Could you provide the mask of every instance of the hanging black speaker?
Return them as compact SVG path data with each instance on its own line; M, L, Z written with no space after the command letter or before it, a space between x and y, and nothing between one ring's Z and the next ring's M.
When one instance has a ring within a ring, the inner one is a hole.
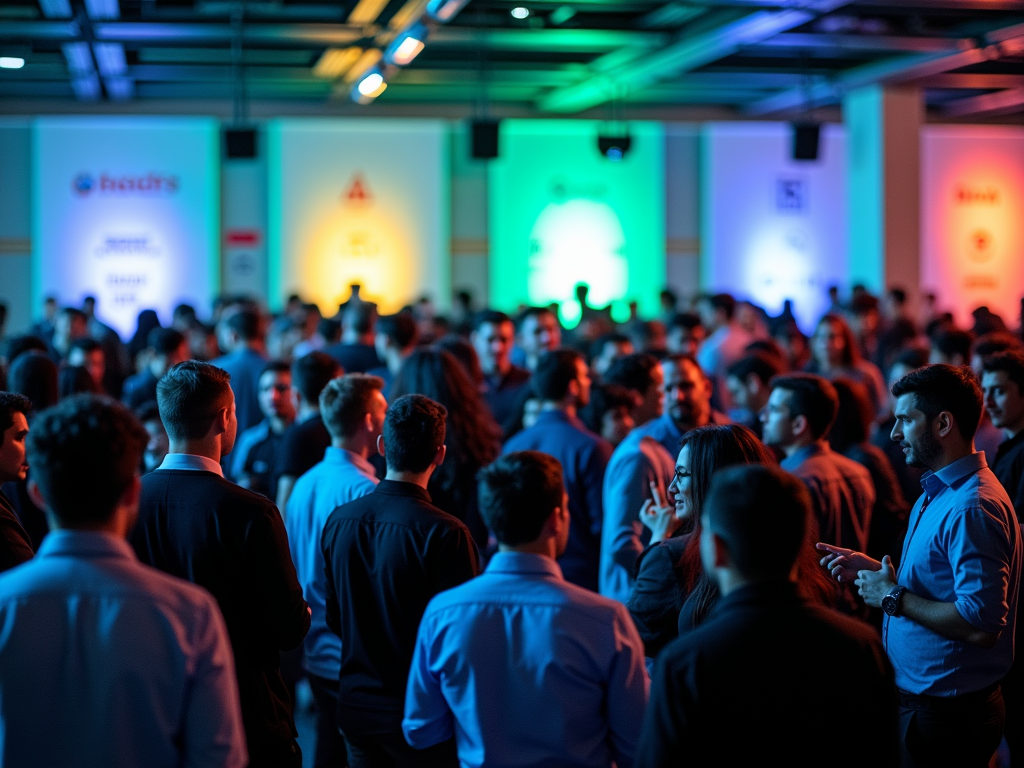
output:
M499 121L494 119L473 119L471 123L471 156L475 159L493 159L499 157Z
M224 153L226 159L254 159L257 155L256 130L251 128L229 128L224 130Z
M793 123L793 136L792 159L799 161L817 161L819 152L820 124L816 123Z

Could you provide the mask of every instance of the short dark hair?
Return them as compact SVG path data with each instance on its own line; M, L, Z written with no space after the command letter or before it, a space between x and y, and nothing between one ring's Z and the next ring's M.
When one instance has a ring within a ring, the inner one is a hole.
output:
M932 336L931 345L948 359L957 354L959 354L965 362L970 359L973 337L970 332L955 328L947 328Z
M32 468L32 478L37 484L51 514L63 524L70 526L96 524L109 520L120 498L136 476L149 435L132 413L123 405L105 396L78 394L39 414L33 423L27 442L28 460Z
M531 317L535 317L546 314L549 314L555 317L557 322L557 316L553 310L547 306L530 306L521 312L518 318L517 328L521 329L526 320Z
M540 536L544 526L554 509L562 505L564 488L563 471L560 462L548 454L535 451L521 451L504 455L478 473L478 497L481 516L500 544L515 546L535 541Z
M376 333L385 336L400 349L407 349L415 343L418 333L418 328L410 312L401 312L396 314L381 317L377 324Z
M262 324L260 314L255 310L248 307L243 307L229 315L226 321L226 326L236 333L243 339L247 341L257 339L261 336Z
M318 321L316 333L323 338L329 343L335 343L340 336L341 328L341 324L338 320L331 318L322 318Z
M374 304L366 302L359 302L351 304L346 308L342 317L342 322L343 326L350 327L357 333L362 335L373 331L377 317L377 310Z
M430 465L445 439L447 408L424 395L410 394L400 397L391 404L386 415L383 430L386 463L389 470L415 472L424 472Z
M709 303L712 308L716 310L722 310L728 319L732 319L735 313L736 301L732 295L727 293L720 293L701 296L700 300Z
M622 408L631 409L638 403L638 395L632 390L615 384L604 384L592 387L590 403L580 411L579 415L589 429L596 434L601 434L603 417L607 412Z
M59 399L85 393L100 394L99 389L86 368L82 366L76 366L62 365L58 370L58 393Z
M230 375L222 369L204 362L189 360L172 366L157 383L157 399L160 415L168 435L173 440L201 439L208 433L219 410L227 406L231 399Z
M260 378L267 372L282 373L291 373L291 365L283 360L271 360L264 365L260 372Z
M925 350L915 347L908 347L900 351L891 365L901 365L911 369L916 369L928 364L928 356Z
M176 351L186 340L185 336L180 332L172 328L157 327L151 330L147 337L147 345L151 350L158 355L167 355Z
M889 296L896 304L902 305L906 303L907 299L907 292L903 288L897 287L893 287L889 289Z
M727 375L737 378L744 382L750 374L756 376L762 383L767 384L775 377L784 373L786 368L784 362L776 356L761 352L754 352L745 356L734 363L727 368Z
M159 411L159 406L155 400L150 400L141 404L134 409L135 416L141 423L145 424L145 422L157 420L162 422Z
M801 415L807 419L811 435L816 440L826 437L838 413L839 399L834 386L823 377L805 373L796 373L774 378L771 382L772 389L782 389L790 394L788 406L791 419Z
M690 331L702 325L699 315L691 312L682 312L674 315L669 323L669 329L682 328Z
M843 453L852 446L863 443L868 439L870 426L874 417L874 409L866 385L846 377L839 377L832 382L839 399L839 405L836 418L829 435L830 444L834 450Z
M811 521L811 498L803 481L777 467L765 465L750 464L726 467L714 474L703 510L704 525L724 541L735 568L747 579L788 578L799 557L801 548L806 545L806 534Z
M57 366L47 355L35 350L31 350L22 354L9 366L7 386L9 390L26 396L33 403L33 412L41 411L57 403L59 398Z
M97 350L102 351L102 346L99 341L91 337L86 336L73 340L69 346L69 349L78 349L87 354Z
M321 351L313 351L293 361L291 368L294 389L298 391L305 401L310 404L314 404L318 402L320 394L329 382L344 372L339 362L334 358Z
M601 356L606 346L610 344L620 345L625 344L632 344L630 337L624 334L615 331L603 334L591 343L589 349L589 355L591 359Z
M23 395L14 392L0 391L0 445L3 445L3 433L13 425L13 417L15 413L21 413L27 417L32 410L32 404L30 400Z
M330 435L335 438L353 435L369 410L371 398L374 391L383 392L384 380L380 377L357 373L342 376L329 381L322 391L319 398L321 416Z
M482 325L487 324L499 325L514 322L506 313L494 310L482 310L474 315L472 330L478 331Z
M1017 384L1019 392L1024 396L1024 351L1018 350L1010 350L994 354L985 359L983 366L983 372L1005 372L1010 380Z
M948 411L956 421L959 432L964 439L973 439L980 422L983 408L983 395L977 379L969 367L943 364L932 364L909 372L893 385L892 394L897 397L909 394L915 395L915 406L930 422L943 411Z
M540 399L550 401L560 401L566 396L570 382L577 379L577 361L583 361L583 356L575 350L559 349L543 354L539 359L531 384L533 393Z
M985 334L977 338L972 350L972 354L980 357L983 359L991 355L1013 349L1022 349L1022 343L1020 339L1007 332L997 332L999 331Z
M638 392L642 394L648 391L655 381L653 371L659 364L657 358L647 353L635 353L621 357L614 361L604 375L604 383L619 385Z
M12 365L16 358L22 354L29 351L36 351L47 353L48 348L44 340L34 335L26 334L25 335L13 336L6 339L4 343L4 355L8 365Z
M75 307L65 306L58 310L57 315L63 315L68 317L72 320L80 320L86 323L88 319L84 312Z

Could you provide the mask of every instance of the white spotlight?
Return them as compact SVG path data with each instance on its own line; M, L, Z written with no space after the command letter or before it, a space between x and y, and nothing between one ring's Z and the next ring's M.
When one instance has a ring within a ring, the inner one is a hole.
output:
M25 63L24 58L16 57L8 57L0 57L0 68L7 69L19 69L23 67Z
M528 18L530 14L529 8L519 6L512 9L510 13L515 19L522 20Z

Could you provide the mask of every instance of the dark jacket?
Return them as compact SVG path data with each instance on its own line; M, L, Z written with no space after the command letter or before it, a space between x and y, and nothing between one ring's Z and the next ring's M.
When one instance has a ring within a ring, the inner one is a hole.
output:
M335 509L328 519L321 538L327 579L326 600L326 623L341 639L340 697L337 712L339 728L348 733L365 735L395 734L400 739L407 680L420 621L431 597L478 575L478 554L466 525L431 504L428 492L415 484L384 480L369 494Z
M639 768L686 765L893 766L898 765L897 700L892 672L878 637L870 627L801 600L789 581L747 585L722 598L702 626L673 642L660 654L635 764Z
M279 651L298 647L310 627L310 618L290 555L285 529L277 507L265 497L239 487L208 471L158 470L143 476L138 521L129 539L142 562L206 588L215 597L224 616L234 652L242 712L252 768L263 764L296 736L291 699L280 672Z
M671 641L677 637L680 611L689 593L685 585L685 574L679 563L691 535L687 534L674 537L650 546L643 552L638 560L636 578L626 605L644 643L646 656L653 658Z
M998 448L991 466L992 470L1010 498L1013 504L1019 520L1024 519L1024 430L1012 438L1005 440Z
M34 558L34 549L27 533L17 517L13 506L8 498L0 490L0 573Z

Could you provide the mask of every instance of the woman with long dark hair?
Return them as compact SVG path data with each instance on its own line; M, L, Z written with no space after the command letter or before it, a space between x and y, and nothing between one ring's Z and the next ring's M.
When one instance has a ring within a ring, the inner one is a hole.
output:
M454 355L437 347L427 347L416 350L403 363L391 390L392 400L407 394L422 394L444 405L448 409L445 442L447 452L444 462L432 475L428 488L435 505L466 523L482 551L486 547L488 531L479 514L477 504L476 472L494 461L500 453L502 432L487 409L480 393L461 364Z
M637 578L627 605L645 644L646 654L652 658L675 636L701 624L719 598L718 589L703 569L699 549L700 519L713 472L731 465L742 464L775 465L775 458L750 429L739 424L706 426L686 432L681 441L675 476L669 487L675 505L664 505L657 497L644 505L639 518L652 532L652 543L639 560ZM835 587L817 566L817 557L813 546L818 533L813 525L800 560L800 581L802 594L832 607L835 600Z
M805 368L806 372L818 374L830 380L834 380L842 376L864 385L870 396L875 417L881 419L887 417L888 401L884 379L879 368L862 356L855 334L845 319L836 314L828 313L821 318L810 341L812 357Z

